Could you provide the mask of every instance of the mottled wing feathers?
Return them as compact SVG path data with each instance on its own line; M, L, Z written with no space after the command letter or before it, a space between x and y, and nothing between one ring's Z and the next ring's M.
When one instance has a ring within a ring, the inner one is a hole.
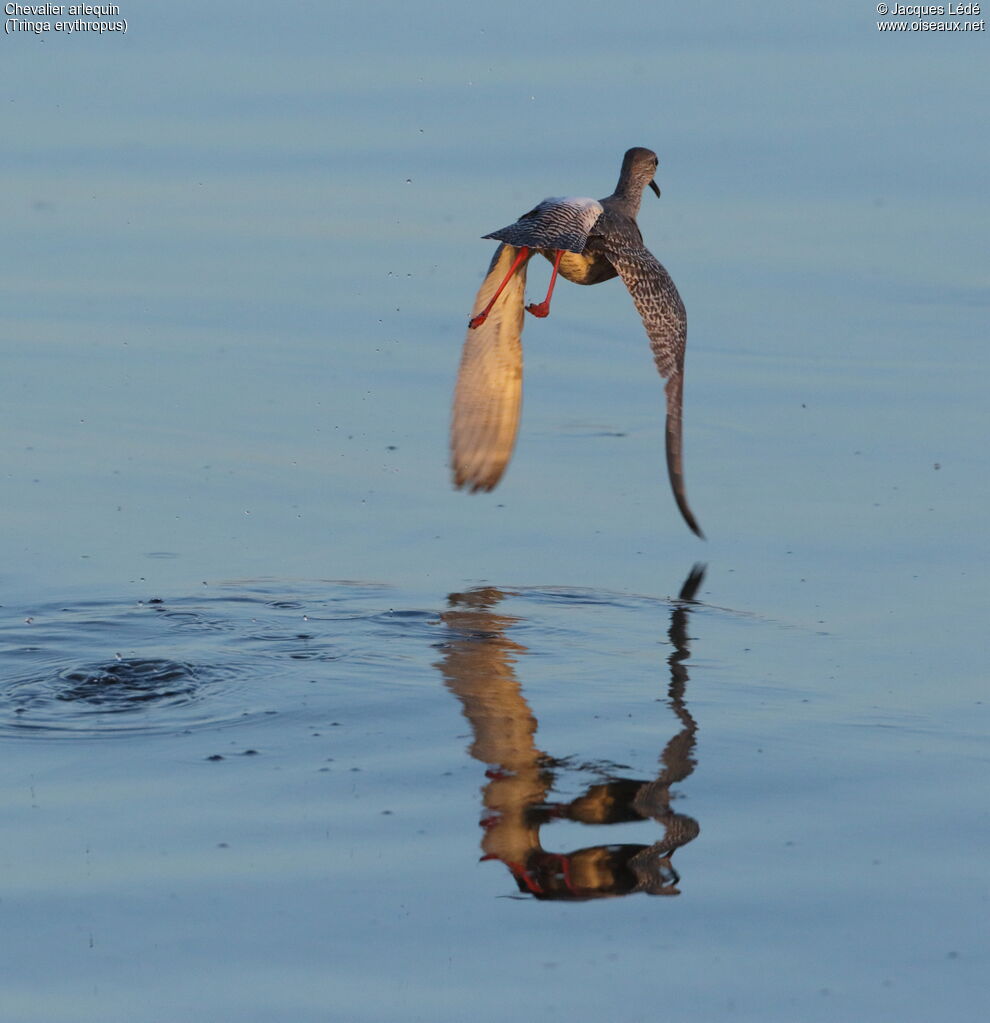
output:
M630 293L643 322L659 372L665 379L682 372L686 342L686 312L676 287L662 264L643 246L610 244L607 238L603 247L609 260L617 270Z
M501 241L514 246L567 251L578 253L583 252L590 232L603 212L603 206L597 200L583 197L551 197L544 200L513 224L493 232L483 237Z
M471 492L491 490L497 485L511 457L520 418L523 366L521 336L523 326L526 265L525 260L508 283L483 324L467 330L454 396L451 430L451 462L455 486L468 488ZM508 272L518 253L512 245L503 243L495 253L487 275L476 296L472 316L480 313Z
M667 381L665 389L667 404L665 439L668 473L675 500L687 525L700 538L703 534L687 502L682 463L682 416L683 370L687 329L684 305L671 278L663 266L646 248L630 239L622 241L610 239L606 233L603 239L604 251L628 288L645 327L658 371Z

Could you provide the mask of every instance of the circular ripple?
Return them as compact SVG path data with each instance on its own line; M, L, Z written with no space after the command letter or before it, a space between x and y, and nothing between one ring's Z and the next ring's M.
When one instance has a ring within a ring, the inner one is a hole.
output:
M44 672L7 681L0 704L5 720L0 720L0 730L9 734L48 734L97 735L182 729L220 723L243 715L222 707L236 673L230 668L219 669L157 658L119 658L111 663L51 668Z
M312 705L314 683L330 682L329 695L353 686L366 693L370 682L398 685L406 675L394 666L415 657L408 644L427 655L441 622L435 612L402 608L385 610L395 596L379 587L323 581L296 587L267 582L226 584L194 597L171 599L153 596L134 602L96 600L63 602L0 612L0 734L25 738L98 737L191 730L234 723L258 716L306 714Z
M59 700L80 701L100 708L102 712L119 713L137 710L150 701L188 702L195 694L199 684L193 666L160 659L120 659L112 664L65 671L61 676L66 685L65 690L56 694Z

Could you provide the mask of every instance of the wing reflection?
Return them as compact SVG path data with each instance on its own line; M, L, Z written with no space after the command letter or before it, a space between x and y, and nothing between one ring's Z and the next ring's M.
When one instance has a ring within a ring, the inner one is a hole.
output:
M509 868L521 891L540 899L585 900L643 892L656 895L678 895L680 878L671 861L675 850L693 840L701 830L695 819L672 810L670 786L687 778L694 769L697 725L685 702L689 652L687 625L691 605L704 577L705 567L699 564L692 569L672 607L668 635L674 649L667 660L670 675L666 702L682 725L659 754L660 770L655 780L609 777L586 786L580 797L564 803L550 799L557 781L565 775L590 771L542 752L534 742L538 726L517 679L515 665L529 650L506 635L519 620L495 610L506 594L496 588L480 588L448 597L450 609L441 615L451 634L438 665L447 686L461 703L472 730L471 756L485 764L487 782L483 790L483 860L500 860ZM540 832L543 824L562 819L599 826L648 819L662 825L663 834L654 844L606 844L559 853L543 849Z

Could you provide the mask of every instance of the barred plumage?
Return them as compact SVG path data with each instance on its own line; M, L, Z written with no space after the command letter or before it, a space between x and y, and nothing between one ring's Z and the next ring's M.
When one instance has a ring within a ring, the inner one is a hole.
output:
M583 253L589 234L605 208L595 199L579 197L551 197L544 200L514 223L484 236L485 239L497 240L519 247L523 246L549 250L563 250L575 253Z

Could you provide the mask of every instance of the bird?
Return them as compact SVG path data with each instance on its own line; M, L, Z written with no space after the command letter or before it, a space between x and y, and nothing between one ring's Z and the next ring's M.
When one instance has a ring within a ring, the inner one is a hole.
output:
M581 197L549 197L511 224L482 237L500 242L475 300L458 369L451 421L451 465L455 487L473 492L493 490L502 478L512 454L520 420L522 389L522 337L524 310L539 318L547 316L558 274L575 284L593 285L621 276L643 321L657 369L666 381L665 445L668 474L675 502L686 524L698 537L705 537L687 501L682 462L682 397L687 324L685 307L669 273L645 246L636 220L645 187L661 196L655 177L659 162L654 151L636 146L625 153L614 193L600 200ZM544 302L524 305L527 262L538 253L554 265Z

